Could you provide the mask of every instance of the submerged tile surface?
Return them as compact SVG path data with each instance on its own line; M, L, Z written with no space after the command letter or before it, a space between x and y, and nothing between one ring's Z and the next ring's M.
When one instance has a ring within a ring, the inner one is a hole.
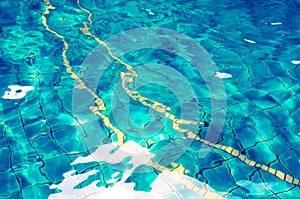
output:
M5 0L0 3L1 21L0 96L0 167L0 198L114 198L118 197L137 198L271 198L293 199L299 198L300 160L299 78L300 70L300 22L300 1L214 1L78 1L11 1Z

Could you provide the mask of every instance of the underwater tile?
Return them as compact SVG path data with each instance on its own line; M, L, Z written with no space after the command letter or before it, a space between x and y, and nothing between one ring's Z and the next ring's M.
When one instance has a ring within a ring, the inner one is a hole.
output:
M277 196L281 197L279 198L294 199L296 195L298 196L300 190L299 187L296 187L292 189L282 193L278 193Z
M19 127L17 128L13 128L7 129L6 135L7 141L9 145L13 145L18 143L28 141L26 134L26 132L25 132L23 127Z
M43 115L41 111L41 109L37 109L33 110L31 112L23 113L22 112L22 116L24 124L24 125L28 125L44 119Z
M6 121L6 125L11 128L16 128L23 127L23 124L21 119L18 114L17 116L16 114L15 118L7 119Z
M274 78L265 78L263 79L259 82L254 85L254 88L258 89L265 92L273 92L277 90L285 90L285 87L283 85L278 79Z
M235 129L234 132L236 134L236 138L240 141L243 148L247 148L251 147L257 143L262 141L260 135L259 137L259 133L254 129L254 125L255 125L253 122L253 126L243 125L242 126ZM245 124L244 121L243 124Z
M130 180L130 182L134 182L135 184L135 190L142 191L150 191L151 189L151 185L156 178L157 178L158 174L154 173L153 174L153 169L150 167L141 166L136 168L137 172L137 173L134 172L127 180L131 179Z
M266 141L269 145L271 149L274 153L274 154L279 155L285 153L288 149L289 151L289 146L286 146L286 143L284 139L279 135L277 135L277 136L271 139Z
M1 161L2 163L0 165L0 171L4 171L9 169L11 167L10 156L10 154L11 156L10 151L8 147L1 147L0 152L0 156L2 161Z
M54 191L50 190L49 187L48 182L46 185L46 183L44 184L35 184L35 185L28 188L24 188L22 191L22 194L23 198L29 198L36 199L48 197L51 193L54 193Z
M242 186L246 196L246 198L262 198L266 196L268 196L272 194L272 190L265 185L261 178L260 173L261 172L255 172L251 177L250 179L246 180L238 181L237 183L241 188Z
M298 80L291 77L277 77L277 78L285 88L289 88L292 87L298 83Z
M245 199L247 197L243 188L239 187L237 188L232 189L229 193L226 194L226 197L232 199L240 199L242 195Z
M224 146L229 146L238 150L242 150L243 146L242 146L240 141L238 139L235 133L235 131L234 131L230 134L220 135L219 141L220 140L219 144L226 145Z
M1 114L3 117L12 118L16 115L18 114L18 110L16 105L17 105L15 101L1 101L1 110L2 114Z
M20 187L16 177L12 171L10 170L5 170L7 171L0 172L0 182L6 182L1 185L3 186L0 186L0 196L3 195L9 195L21 189L20 188Z
M270 96L280 104L284 103L287 100L294 97L292 93L290 91L282 90L279 90L275 91L271 93L269 93Z
M234 100L236 100L237 103L242 103L240 102L246 101L245 97L242 93L238 92L231 94L230 97L231 98Z
M39 136L44 136L48 134L49 134L50 130L49 126L44 122L46 121L41 120L39 121L35 121L35 122L31 124L26 124L28 125L24 126L26 133L26 137L27 135L28 139L34 139Z
M296 121L298 121L293 116L293 114L287 114L287 112L282 106L279 106L269 109L263 111L267 113L274 119L272 120L276 123L276 127L279 129L284 129L288 128ZM293 121L294 119L295 121ZM292 119L293 117L293 120Z
M229 168L230 168L230 172L235 181L240 181L249 179L249 178L252 174L256 168L241 162L239 159L235 158L234 158L227 161L225 162L227 163Z
M292 185L288 183L280 183L280 178L279 180L276 176L269 174L271 173L265 172L261 172L261 177L264 181L265 186L269 187L270 190L273 190L274 193L286 192L290 190L294 185Z
M66 126L66 125L70 125L74 123L74 119L71 115L67 114L60 114L56 116L53 115L53 117L50 117L46 119L48 124L50 125L52 130L54 131L58 129L60 129Z
M262 111L256 111L251 117L251 118L254 123L254 127L257 132L261 137L261 139L267 140L273 137L277 134L276 132L275 121L267 114Z
M265 199L279 199L281 198L277 195L272 194L269 196L265 197Z
M223 164L223 165L210 169L204 170L203 173L204 177L209 180L208 181L209 185L216 190L217 190L220 192L229 192L232 188L236 186L236 183L235 183L233 178L230 173L230 171L226 164Z
M45 176L45 174L42 174L40 170L40 169L43 165L43 163L41 162L37 162L29 165L31 166L26 168L26 169L18 171L16 171L16 175L20 181L21 183L21 189L23 189L31 187L33 185L41 184L45 183L49 183L48 179Z
M272 152L268 145L264 142L259 142L261 143L258 143L252 147L246 150L246 153L249 158L249 159L254 160L259 163L267 164L275 160L276 158L276 157ZM262 157L261 152L262 150L264 153L264 155Z
M286 100L281 105L288 113L292 113L300 106L299 99L295 97L292 97Z
M246 97L251 101L256 98L258 97L262 97L266 95L266 92L264 92L258 89L252 88L250 89L249 89L245 91L242 92L245 97Z
M4 125L0 125L1 132L0 133L0 139L1 137L0 142L0 147L3 146L7 146L7 142L5 138L6 138L7 129L6 131L5 127L6 128ZM0 118L1 120L1 115Z
M104 179L103 174L99 168L100 167L96 167L92 169L86 168L84 172L79 174L74 174L80 176L80 174L85 174L89 172L91 172L94 174L89 175L86 179L82 181L75 186L74 185L74 189L78 189L79 190L84 188L88 186L97 181L100 181L97 184L98 187L105 186L103 187L108 186L109 183L107 183L102 179Z
M245 115L245 111L239 104L235 104L230 106L227 108L231 110L230 111L227 115L230 115L230 120L229 122L231 127L234 129L242 125L241 121L242 119Z
M67 155L61 155L59 156L51 156L56 158L45 160L44 159L45 166L41 168L41 170L52 183L57 183L62 181L64 177L63 178L63 173L68 172L66 171L72 170L73 167L71 166L70 165L71 162Z
M48 159L49 158L54 157L65 154L65 152L60 148L59 147L52 138L51 135L47 134L45 135L39 136L32 140L31 143L35 148L35 149L39 154L44 156L44 159Z
M277 62L279 61L267 60L265 60L264 62L267 66L271 74L272 74L277 77L283 76L287 75L281 71L284 69L279 65L281 64Z
M11 151L11 159L12 167L17 170L18 169L22 170L23 169L24 169L31 164L36 161L33 157L37 154L30 144L29 142L22 142L14 145L11 145L10 149Z
M225 120L226 124L219 139L220 143L242 150L249 147L245 152L254 159L283 171L287 169L299 176L296 162L299 156L300 123L297 96L300 92L298 81L300 76L299 67L299 40L297 36L299 25L298 2L252 2L228 1L213 3L206 1L184 2L177 0L172 2L160 1L152 2L138 1L80 1L81 5L92 12L92 24L87 23L92 33L104 41L114 35L133 28L166 27L187 35L203 46L215 63L218 70L206 69L203 74L213 76L216 71L232 74L232 78L223 79L228 101L226 109L228 114ZM51 193L59 192L59 189L50 189L49 184L60 183L65 179L64 173L73 169L85 174L98 164L78 164L73 166L69 165L79 155L89 155L95 149L116 139L116 134L106 127L98 116L92 117L85 115L91 102L86 101L77 106L81 114L80 121L86 124L77 124L74 117L72 99L74 92L73 88L75 81L66 70L62 56L64 45L60 38L45 29L42 23L41 13L45 12L46 5L39 1L11 2L3 0L0 10L4 18L0 32L3 43L1 50L0 72L3 84L0 92L2 97L8 85L30 85L36 88L17 101L1 99L1 117L3 124L0 128L0 158L5 161L0 167L1 175L0 198L48 198ZM157 159L165 164L172 159L171 155L184 154L175 160L191 171L189 180L196 178L213 185L216 190L223 190L226 198L272 198L293 199L299 195L299 186L289 189L284 188L292 186L268 173L251 167L221 150L213 149L204 157L199 158L199 151L205 150L200 142L188 140L178 141L185 136L173 129L171 120L167 119L162 122L156 135L147 138ZM99 44L93 38L86 36L80 31L84 21L88 22L88 13L78 7L77 2L53 2L54 9L49 9L50 14L45 15L49 27L61 34L68 44L66 56L74 72L80 76L84 69L82 62L93 48ZM165 64L182 73L195 91L201 120L210 121L212 107L210 94L202 78L191 64L187 64L181 57L157 50L139 49L119 57L135 67L147 63ZM96 189L106 193L106 189L98 189L99 187L120 188L113 180L117 181L123 172L121 163L117 165L105 164L103 172L93 175L76 188L88 188L83 191L69 186L69 197L98 198L94 193ZM120 79L119 72L126 70L124 65L113 62L108 66L97 66L103 70L107 69L100 80L96 92L106 100L108 110L104 113L110 115L113 107L110 103L115 87ZM155 198L149 192L151 180L158 178L153 169L149 167L149 174L136 175L133 183L122 183L126 186L141 198ZM180 105L167 89L149 85L144 87L142 94L165 103L172 108L176 116L180 117ZM202 198L187 190L183 190L183 184L172 185L170 178L165 185L170 189L157 197L164 198ZM133 121L142 127L149 120L145 117L151 113L139 103L130 103L131 111L138 114L134 115ZM166 35L163 39L171 42L160 41L163 45L174 46L181 50L195 54L193 46L183 46L180 41ZM9 155L13 157L14 169L19 173L23 188L19 187L13 173L9 172ZM137 140L138 145L149 146L143 138L128 135L126 141ZM111 49L113 53L122 54L122 44L118 41ZM158 35L142 35L149 44ZM111 61L106 50L100 58ZM127 134L137 133L115 125ZM203 127L200 137L207 135L207 127ZM199 62L203 61L197 53L194 61ZM184 95L187 88L180 88L180 95ZM164 186L158 183L155 188L160 191ZM129 121L124 120L121 124L130 127ZM100 71L96 67L88 73L96 73ZM81 99L85 100L87 93L82 92ZM107 183L96 181L103 178L103 174ZM133 42L123 49L137 45ZM101 149L100 154L111 157ZM120 189L112 189L116 193L122 193ZM127 196L124 192L118 197L123 198ZM116 170L120 170L120 174L113 176ZM195 112L190 107L185 112ZM144 136L151 134L149 128ZM20 117L24 120L24 129ZM167 165L172 169L177 166ZM83 193L92 194L85 197ZM137 190L148 190L141 193Z
M288 148L293 148L298 146L299 145L300 137L298 133L299 132L296 132L290 128L286 128L288 129L285 129L281 131L280 130L280 135L285 142L290 147Z
M33 111L37 111L35 110L40 109L40 105L38 99L34 98L32 99L25 99L27 100L20 103L19 101L18 105L20 109L21 114L23 115L27 113L29 113Z
M280 155L279 158L279 159L281 163L289 172L289 173L298 178L300 178L297 176L300 176L300 171L294 168L298 168L298 167L300 164L299 160L298 156L299 157L298 153L293 152L295 151L289 150L285 153Z
M17 191L10 194L6 194L8 195L5 194L5 196L3 195L2 197L0 194L0 199L5 199L9 198L14 199L18 199L22 197L21 191Z
M280 105L270 96L268 95L264 95L266 96L259 97L252 100L252 102L253 102L259 107L262 109L267 109L272 108Z

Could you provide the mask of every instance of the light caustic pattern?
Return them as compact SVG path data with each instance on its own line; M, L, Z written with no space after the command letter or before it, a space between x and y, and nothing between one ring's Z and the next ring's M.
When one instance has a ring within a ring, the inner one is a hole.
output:
M203 124L203 122L199 122L177 119L173 115L168 112L171 108L166 106L161 103L155 101L142 96L138 92L126 87L126 82L134 82L134 78L138 77L138 74L134 71L133 67L123 61L112 53L110 47L106 43L90 32L88 25L92 23L92 13L88 10L80 5L80 1L78 0L77 1L79 8L88 14L88 22L83 22L84 27L81 30L83 34L93 37L99 44L105 47L112 58L125 66L128 72L120 74L122 81L122 87L131 98L139 101L144 105L149 107L161 113L173 121L172 127L176 130L182 133L185 133L188 138L199 141L214 148L219 149L239 159L243 162L249 165L266 171L282 180L292 184L299 185L299 180L278 170L271 168L266 165L258 163L241 154L241 152L231 147L213 143L198 137L197 135L190 131L179 127L180 124L192 124L196 125ZM123 145L126 137L125 133L113 126L108 117L100 112L106 109L104 102L93 90L86 86L85 82L74 73L66 55L68 48L68 44L65 40L64 37L55 31L48 27L46 15L48 15L51 9L56 9L51 4L49 0L44 1L46 7L45 11L42 15L42 22L46 29L46 30L60 38L64 44L62 55L67 72L79 83L75 88L84 89L90 93L94 98L97 106L91 106L89 107L91 111L102 119L105 126L113 130L117 136L117 143L119 146ZM179 167L180 169L174 170L161 166L151 161L147 165L155 168L160 171L170 170L176 172L181 173L186 169ZM187 185L188 182L181 182ZM191 187L190 185L186 187Z
M50 28L47 24L47 20L46 15L48 15L49 14L51 9L56 9L51 4L49 0L45 0L44 2L46 6L46 10L45 11L42 15L42 22L46 29L48 31L55 35L63 41L64 47L62 53L63 60L65 68L66 66L66 70L71 76L71 78L75 79L79 84L76 88L84 89L90 93L94 98L97 105L98 106L91 106L89 107L91 111L101 117L101 118L106 126L113 130L117 135L118 141L118 145L122 145L126 136L123 132L113 126L110 121L108 117L98 111L101 110L106 110L106 108L104 102L93 90L86 86L85 82L77 76L77 74L72 71L72 68L68 59L66 55L66 53L69 47L68 43L65 41L64 37L55 31Z
M243 162L249 165L254 167L259 168L270 173L274 175L280 179L292 184L299 185L299 179L293 177L278 170L268 167L267 165L261 164L249 159L247 156L241 154L241 152L231 147L218 144L212 143L199 137L192 132L188 130L183 129L179 127L179 124L203 124L203 122L198 122L182 120L176 119L175 116L166 111L172 109L160 103L144 97L140 95L137 91L132 90L126 87L126 82L134 82L134 78L139 75L134 71L132 66L124 62L119 58L114 55L108 45L103 41L89 31L88 23L92 24L92 13L88 10L84 8L80 5L80 0L77 1L79 8L88 13L88 18L89 22L83 22L84 26L81 30L84 34L88 36L92 36L98 43L104 46L107 50L110 56L117 61L125 66L129 72L120 74L122 79L122 86L126 92L131 98L135 100L139 100L142 104L150 107L159 112L164 113L166 117L167 117L173 121L173 128L178 131L183 133L187 133L187 137L201 142L212 147L222 150L227 153L233 156L239 158ZM147 104L146 100L152 102L151 104Z
M128 71L127 73L122 72L121 71L120 76L122 80L122 86L125 91L132 99L140 102L144 105L151 108L156 111L162 113L167 117L177 124L185 124L202 125L205 123L203 122L199 122L186 120L182 119L178 119L172 114L167 111L171 111L171 108L161 103L145 97L140 94L139 92L129 88L126 85L126 83L134 83L134 79L138 76L137 72L133 69L133 67L128 64L124 62L118 57L113 54L109 46L103 41L89 31L88 23L90 24L92 23L91 16L92 18L92 13L88 10L82 7L79 0L77 0L78 5L80 9L81 9L89 14L88 17L89 22L83 22L84 27L81 30L83 34L93 37L99 44L103 46L107 49L108 53L112 58L120 63L125 66ZM180 129L175 129L178 130Z
M95 103L99 106L90 106L90 110L94 113L102 118L103 122L107 127L111 129L117 134L118 142L117 142L119 146L123 145L124 144L125 134L121 131L112 125L108 117L98 111L101 110L106 110L105 104L104 103L102 99L93 91L88 87L86 85L82 79L81 79L74 73L66 55L69 46L62 35L51 29L47 24L47 20L46 15L50 13L49 10L51 9L55 9L48 0L45 0L44 2L46 6L46 10L45 11L42 15L42 22L46 29L48 31L60 38L64 44L64 48L62 52L62 56L64 61L64 66L66 67L67 71L71 76L71 77L77 81L78 81L79 85L77 88L87 90L95 99ZM162 172L167 170L179 173L184 173L184 169L171 170L171 169L164 167L160 166L156 166L159 164L149 161L146 165L151 166ZM197 193L199 192L200 195L204 196L208 194L208 192L203 192L200 188L199 190L197 189L189 183L182 181L184 182L178 181L185 184L187 189L191 189L189 190L194 191Z
M67 58L66 53L68 49L68 44L65 40L63 36L48 27L47 22L45 15L49 14L49 9L56 9L51 5L50 1L46 0L45 3L47 7L46 6L46 10L42 15L42 16L43 21L42 22L46 29L48 31L54 34L62 40L64 44L64 48L62 52L62 56L64 60L64 65L67 69L67 71L71 76L71 77L77 81L78 81L79 85L77 88L84 89L88 91L95 99L95 103L99 106L91 106L90 109L91 111L101 117L105 125L116 133L118 138L118 145L120 146L124 144L125 134L121 131L112 125L108 117L98 111L100 110L106 110L105 105L102 99L98 96L89 88L85 85L84 81L79 78L72 70L72 68ZM175 179L182 183L186 185L186 188L202 196L210 195L215 193L204 191L202 190L204 189L200 189L194 186L193 185L192 183L185 180L179 179ZM166 167L161 166L156 163L149 161L146 165L151 166L162 172L166 171L170 171L179 173L183 174L185 170L184 169L184 168L179 167L176 169L172 170ZM224 197L218 196L218 198L222 199Z

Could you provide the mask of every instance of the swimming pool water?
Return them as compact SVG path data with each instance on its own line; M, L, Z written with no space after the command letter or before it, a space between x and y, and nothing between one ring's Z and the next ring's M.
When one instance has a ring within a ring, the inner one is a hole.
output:
M184 1L88 1L84 0L60 1L12 1L4 0L0 2L1 21L0 32L1 36L0 137L0 198L210 198L293 198L300 198L299 182L300 174L300 137L299 102L300 86L298 82L300 75L300 4L299 0L283 1L212 0Z

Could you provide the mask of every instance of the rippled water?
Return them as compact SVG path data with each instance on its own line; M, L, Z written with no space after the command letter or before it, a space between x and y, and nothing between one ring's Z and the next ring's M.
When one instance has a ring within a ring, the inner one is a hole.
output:
M295 199L300 198L299 182L300 174L300 139L299 100L300 86L298 82L300 75L300 0L282 1L230 1L226 0L178 1L38 1L14 1L2 0L0 10L1 14L0 29L1 36L0 139L0 198L187 198L270 198Z

